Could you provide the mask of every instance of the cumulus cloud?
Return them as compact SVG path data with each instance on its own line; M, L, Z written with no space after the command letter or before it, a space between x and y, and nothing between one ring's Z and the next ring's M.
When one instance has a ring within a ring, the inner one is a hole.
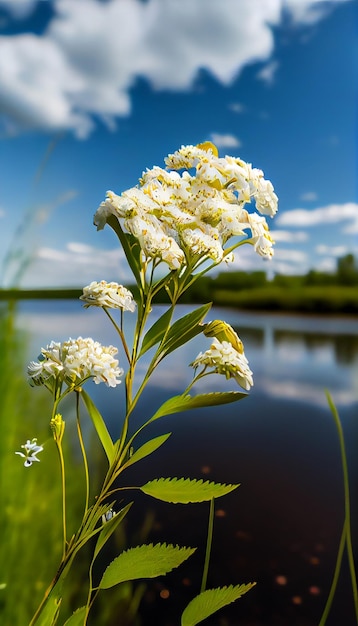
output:
M280 242L290 243L294 243L307 241L309 235L304 231L299 231L277 230L271 230L271 234L273 238L276 243Z
M231 134L222 134L213 132L210 136L213 143L219 148L237 148L242 145L241 141L235 136Z
M303 227L311 227L326 224L340 223L343 221L348 221L352 223L349 227L349 232L352 232L352 228L358 228L358 203L349 202L342 204L334 204L312 209L307 209L299 208L284 212L277 216L276 223L282 226Z
M131 280L132 276L125 259L122 249L101 250L89 245L78 242L69 242L64 250L46 247L42 247L38 249L22 280L22 287L30 288L45 287L81 287L94 280L114 280L125 283Z
M331 255L335 257L340 257L346 255L351 252L351 249L346 246L342 245L336 246L330 246L323 244L318 244L315 249L318 255Z
M274 46L272 27L280 23L284 10L289 12L294 23L312 23L321 17L323 8L336 5L338 0L267 0L260 2L241 0L239 10L237 0L205 0L205 11L202 0L146 0L110 0L104 3L97 0L53 0L54 15L44 35L24 34L0 37L0 115L6 132L16 132L28 128L53 131L69 129L79 137L87 137L94 125L93 118L98 116L110 128L114 128L116 118L130 113L131 105L129 91L138 77L145 77L155 89L187 90L192 87L200 69L206 69L217 81L228 86L246 65L255 62L269 63L262 71L268 73ZM0 0L0 4L16 15L31 11L36 2L29 0Z

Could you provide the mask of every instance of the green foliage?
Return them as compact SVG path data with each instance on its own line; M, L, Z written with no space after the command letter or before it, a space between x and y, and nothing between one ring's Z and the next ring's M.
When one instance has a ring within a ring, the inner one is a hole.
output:
M111 562L104 573L100 583L99 588L106 589L122 582L144 578L154 578L158 576L164 575L180 565L195 552L196 548L180 547L169 544L149 544L132 548L124 552Z
M165 312L153 325L144 336L139 357L140 357L152 347L158 343L162 339L169 324L171 319L172 313L172 309L170 308L165 311Z
M235 601L254 587L256 583L249 583L240 585L206 590L194 598L187 606L182 615L181 622L181 626L194 626L213 614L225 606Z
M171 434L172 433L166 433L168 434L161 435L146 442L131 455L123 467L128 467L156 451L159 447L165 443Z
M207 481L193 479L175 478L160 478L148 482L141 487L141 491L148 495L163 501L171 503L179 503L184 504L207 501L226 495L238 487L238 484L224 484Z
M133 502L130 502L118 512L109 520L104 524L102 529L98 537L95 548L93 556L93 560L95 559L108 540L115 531L116 529L126 516L133 504Z
M75 611L71 617L65 622L64 626L83 626L85 616L86 616L87 607L83 606Z
M29 616L33 614L56 570L61 553L60 522L61 487L58 477L58 461L49 429L47 392L43 389L32 390L24 377L24 364L27 358L28 336L17 328L16 309L12 304L0 307L0 426L1 430L0 445L0 473L1 477L0 508L0 559L1 567L0 582L7 585L0 592L0 623L13 626L23 626L29 623ZM79 472L72 456L72 451L65 446L65 452L68 462L69 495L68 510L69 521L72 525L78 514L78 506L82 504L82 491L78 481L73 478ZM36 435L39 443L44 445L44 450L41 454L41 462L25 469L21 458L14 453L26 439ZM82 575L82 564L78 562L78 582ZM69 601L65 598L62 606L65 611Z
M162 404L153 416L150 421L153 421L161 417L176 413L199 408L210 407L234 402L247 397L246 393L230 391L231 392L213 392L205 394L200 394L193 396L189 394L174 396Z
M115 450L114 445L108 431L107 427L103 418L96 406L91 398L84 389L81 389L81 396L83 400L96 431L105 451L110 465L113 463L115 455Z
M210 303L202 306L184 316L175 322L173 324L169 329L162 344L159 348L159 353L158 362L172 352L192 339L203 331L202 321L212 306Z
M36 626L54 626L57 622L62 601L62 598L57 595L53 593L48 599L44 608L39 617L36 621Z

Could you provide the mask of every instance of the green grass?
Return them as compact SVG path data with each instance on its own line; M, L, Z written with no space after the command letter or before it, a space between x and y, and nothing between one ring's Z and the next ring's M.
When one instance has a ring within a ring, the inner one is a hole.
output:
M25 377L26 363L25 358L27 337L16 330L14 305L0 308L0 434L0 465L1 487L0 522L0 561L2 565L0 577L0 623L15 626L24 626L29 623L31 616L56 570L61 554L61 499L58 463L49 427L49 413L51 402L49 395L43 388L30 388ZM25 469L22 459L14 453L21 450L21 444L36 436L39 443L44 445L44 450L39 456L41 461ZM71 480L75 475L75 463L69 457L69 481L71 494L70 509L74 522L81 497L81 480Z

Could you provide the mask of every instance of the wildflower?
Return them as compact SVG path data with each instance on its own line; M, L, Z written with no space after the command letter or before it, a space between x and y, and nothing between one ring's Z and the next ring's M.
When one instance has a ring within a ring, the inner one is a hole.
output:
M115 215L124 230L136 237L146 260L157 259L166 263L171 270L181 270L184 264L195 266L209 259L219 264L225 257L225 245L232 236L246 236L245 230L251 229L255 251L261 256L271 258L273 241L264 217L255 213L248 213L243 206L254 201L259 213L273 217L276 213L278 200L271 182L265 179L262 171L240 159L228 156L219 159L217 148L212 144L207 142L196 146L183 146L165 159L166 170L156 166L143 173L138 186L128 189L118 196L112 192L107 192L107 197L97 210L94 221L98 228L103 228L109 216Z
M242 388L249 390L253 383L252 372L248 365L248 361L243 352L236 350L230 342L226 341L221 342L215 337L212 343L210 349L203 353L199 354L191 365L195 369L201 366L208 368L213 368L213 373L223 374L228 379L233 377Z
M102 523L105 524L105 523L110 521L111 519L117 515L113 508L109 508L102 516Z
M118 366L118 360L114 358L118 351L114 346L104 346L90 338L79 337L75 339L70 339L62 343L52 342L45 348L41 348L41 354L38 362L31 362L28 367L28 376L33 383L39 385L44 384L52 378L59 378L69 384L79 384L86 379L93 378L95 383L105 382L107 386L114 387L120 383L119 377L125 372Z
M84 307L87 308L91 306L95 306L111 308L118 308L127 311L134 312L135 310L136 304L133 298L133 294L125 287L115 282L107 282L103 280L99 282L93 281L87 286L83 288L83 293L79 299L85 302Z
M40 462L36 455L43 450L43 446L37 445L37 439L33 438L31 441L27 440L25 444L20 447L24 449L25 453L21 452L14 452L25 459L24 466L29 468L33 462Z

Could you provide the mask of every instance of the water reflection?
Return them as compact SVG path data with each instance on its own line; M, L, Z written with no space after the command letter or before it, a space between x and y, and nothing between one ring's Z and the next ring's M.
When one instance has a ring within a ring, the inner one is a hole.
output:
M358 429L358 319L253 314L214 308L207 319L223 319L232 324L243 339L255 382L249 398L236 404L168 417L151 425L152 436L173 431L173 436L145 466L147 480L160 476L187 476L243 484L218 504L216 512L213 563L209 578L212 586L258 580L258 587L240 601L240 607L232 606L208 624L292 626L317 625L329 590L343 520L343 496L338 442L324 393L329 388L340 410L346 437L353 490L358 476L356 445ZM46 342L79 336L91 336L105 344L117 343L110 324L100 310L83 310L78 302L26 303L21 305L17 324L31 332L30 358L34 358ZM150 585L143 604L143 621L161 626L177 623L178 607L189 601L200 583L202 556L199 551L188 569L175 571L170 578ZM134 420L151 415L169 395L182 392L193 376L189 364L200 351L208 347L210 340L200 336L169 357L153 378L151 389L139 404ZM150 540L204 546L208 507L198 505L188 508L157 503ZM90 390L109 420L114 432L118 429L120 398L124 386L114 390L93 385ZM353 626L354 620L348 575L345 567L340 591L329 626ZM232 381L208 377L202 381L201 390L235 388ZM128 478L129 484L139 484L144 466L137 465ZM129 315L126 320L128 332L133 332L133 317ZM161 306L153 310L153 321L164 312ZM353 521L358 518L357 503L352 501ZM147 508L153 504L142 496L142 507ZM179 316L188 312L188 307L180 307ZM143 373L146 367L145 360L138 371Z

